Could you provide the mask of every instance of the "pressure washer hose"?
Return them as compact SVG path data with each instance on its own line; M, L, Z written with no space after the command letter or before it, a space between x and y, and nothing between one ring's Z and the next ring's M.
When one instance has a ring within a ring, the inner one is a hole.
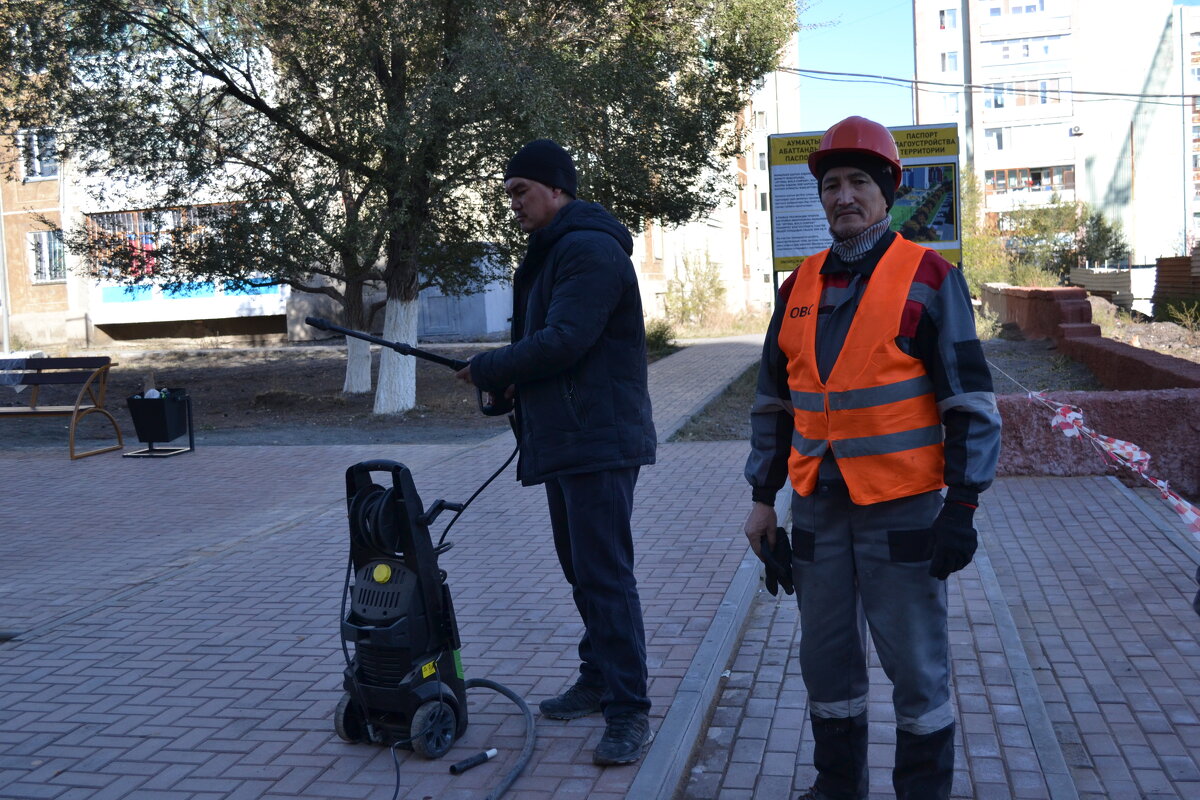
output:
M517 762L494 791L487 796L486 800L498 800L516 780L532 757L536 741L536 734L533 715L529 707L523 698L513 690L497 682L483 678L472 678L465 681L465 687L469 689L477 687L491 689L505 696L518 705L525 719L526 725L526 732L525 743Z

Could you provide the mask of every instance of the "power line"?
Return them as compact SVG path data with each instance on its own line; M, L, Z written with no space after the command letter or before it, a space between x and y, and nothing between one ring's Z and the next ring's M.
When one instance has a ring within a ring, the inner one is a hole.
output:
M1157 104L1181 106L1191 102L1198 95L1170 93L1133 93L1060 88L1051 90L1010 88L1006 85L1017 81L1012 81L983 84L971 84L921 80L873 74L841 72L785 67L780 67L779 71L816 79L840 82L909 86L921 91L949 94L964 91L975 93L994 92L998 87L1007 93L1037 96L1047 92L1062 95L1072 95L1080 102L1112 100L1175 101Z

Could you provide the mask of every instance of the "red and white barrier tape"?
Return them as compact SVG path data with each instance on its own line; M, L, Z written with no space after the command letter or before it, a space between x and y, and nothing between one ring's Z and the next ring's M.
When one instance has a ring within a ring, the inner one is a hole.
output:
M1169 488L1168 482L1154 477L1148 474L1151 455L1135 444L1100 434L1083 424L1083 411L1079 407L1052 403L1042 392L1030 392L1028 396L1033 401L1040 402L1054 412L1050 425L1068 437L1079 437L1091 443L1107 463L1123 467L1137 474L1158 489L1162 498L1179 514L1184 522L1193 533L1200 537L1200 510Z

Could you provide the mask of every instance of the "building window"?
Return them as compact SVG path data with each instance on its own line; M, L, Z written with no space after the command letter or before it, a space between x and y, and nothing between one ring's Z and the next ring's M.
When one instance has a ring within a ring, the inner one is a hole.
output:
M991 85L989 93L984 95L984 108L997 109L1014 106L1053 105L1062 103L1062 79L1054 79L1019 81Z
M768 170L768 157L766 152L760 152L758 155L758 170Z
M759 192L759 211L765 212L769 210L768 199L768 192Z
M988 151L993 152L1004 150L1004 128L991 128L985 130L985 138Z
M31 270L33 283L63 282L66 278L65 261L62 234L60 230L30 232L28 236Z
M57 156L56 138L53 131L43 129L20 131L18 135L19 145L23 156L24 180L37 180L57 177L59 173L59 164Z
M987 46L991 57L995 61L1046 59L1054 56L1057 51L1063 46L1064 38L1060 35L994 41Z
M949 51L941 54L941 66L942 72L958 72L958 55L957 51Z
M957 8L939 10L939 28L943 30L953 29L957 28Z
M985 194L1003 194L1011 192L1037 192L1046 191L1057 192L1075 189L1075 174L1073 166L1055 166L1051 167L1017 168L1002 170L986 170L984 180Z
M767 113L764 111L756 111L754 114L754 126L756 129L763 130L767 129Z

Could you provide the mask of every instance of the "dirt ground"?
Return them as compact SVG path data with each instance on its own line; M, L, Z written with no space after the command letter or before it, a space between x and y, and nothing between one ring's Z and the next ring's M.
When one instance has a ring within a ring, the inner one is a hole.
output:
M477 440L508 430L506 418L486 417L479 412L475 392L455 379L452 369L423 361L417 361L417 408L401 415L372 414L373 394L344 394L345 350L341 345L303 345L255 349L230 348L192 351L110 352L117 364L110 372L107 407L114 413L129 445L137 443L125 399L142 391L143 383L150 375L158 388L184 388L192 399L193 427L197 445L284 444L440 443ZM0 447L36 446L51 441L66 441L66 418L24 419L0 421ZM46 387L40 402L72 404L75 395L65 387ZM432 345L424 348L452 358L464 359L479 348ZM98 415L92 415L83 423L89 428L78 435L108 434ZM22 398L7 387L0 387L0 403L19 404ZM373 384L377 380L379 353L373 353ZM174 445L187 443L182 437Z
M155 386L185 388L192 399L196 445L430 443L474 441L507 431L507 419L480 415L474 391L455 380L451 369L423 361L417 361L417 408L399 416L372 414L373 394L349 395L342 393L346 354L341 344L273 347L111 352L118 365L111 370L107 404L117 418L130 448L137 444L125 399L142 390L143 382L152 372ZM1084 390L1101 388L1087 369L1063 356L1047 341L1014 341L1001 337L984 341L985 351L993 367L997 394L1034 390ZM753 395L754 377L748 373L676 435L683 440L741 439L749 436L746 410ZM1200 336L1172 323L1132 323L1115 318L1105 331L1108 337L1200 362ZM0 420L0 449L67 444L67 418ZM97 415L90 415L78 435L84 448L89 440L111 436ZM487 345L430 345L422 347L461 360ZM73 403L75 393L64 387L44 390L42 403ZM0 404L21 404L23 397L0 385ZM379 352L373 355L373 370L377 378ZM1094 311L1098 318L1106 312L1103 305Z

